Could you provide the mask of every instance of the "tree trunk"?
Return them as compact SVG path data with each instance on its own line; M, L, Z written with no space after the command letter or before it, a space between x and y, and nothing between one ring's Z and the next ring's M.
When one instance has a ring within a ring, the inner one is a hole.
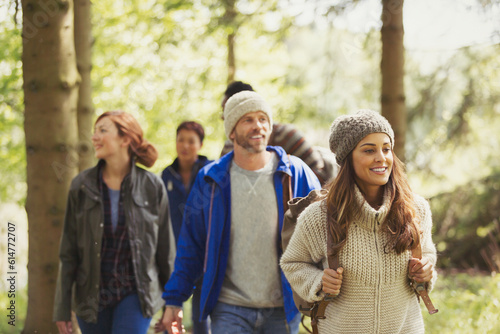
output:
M382 18L383 24L381 31L382 48L381 67L382 86L381 103L382 115L387 118L394 130L395 134L395 153L400 159L404 161L405 149L405 139L407 124L405 101L404 80L404 53L405 53L403 41L404 36L403 19L403 0L382 0L383 8Z
M65 0L52 0L44 1L22 0L23 16L23 83L25 106L25 119L24 124L26 143L27 171L27 192L26 207L29 228L28 279L28 309L23 333L58 333L52 320L54 295L58 265L58 251L69 185L77 170L77 155L76 151L77 137L76 111L79 77L76 64L73 29L73 2Z
M236 34L232 33L228 35L228 74L227 83L229 84L234 81L235 77L236 67L235 61L234 44L235 35Z
M82 171L94 165L95 161L93 154L91 138L92 134L92 119L94 112L91 93L91 70L92 66L91 51L93 42L91 24L91 4L90 0L76 0L74 4L74 21L75 31L74 35L77 66L81 79L77 109L78 132L79 140L78 146L79 162L79 171Z
M229 84L235 80L236 65L235 56L235 39L237 28L235 20L237 15L235 4L236 0L224 0L223 4L225 8L225 12L223 18L224 25L227 27L227 31L229 31L227 38L227 43L228 52L227 57L228 70L227 83Z

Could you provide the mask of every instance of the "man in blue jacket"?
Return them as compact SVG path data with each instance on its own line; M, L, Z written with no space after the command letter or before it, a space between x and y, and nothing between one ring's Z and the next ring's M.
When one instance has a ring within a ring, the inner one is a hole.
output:
M174 270L163 294L166 304L165 312L155 328L157 332L167 330L170 334L182 329L182 303L189 298L193 290L193 284L202 274L204 278L201 292L200 313L203 320L210 314L212 334L255 333L298 333L300 315L294 305L291 288L279 266L281 238L280 234L284 212L283 188L286 180L291 180L292 197L305 196L313 189L320 189L320 184L316 176L304 162L296 157L287 155L281 147L267 146L272 127L272 110L259 94L251 91L242 91L229 98L224 109L224 125L226 134L234 143L234 151L200 170L187 202L180 238L177 245L177 253Z

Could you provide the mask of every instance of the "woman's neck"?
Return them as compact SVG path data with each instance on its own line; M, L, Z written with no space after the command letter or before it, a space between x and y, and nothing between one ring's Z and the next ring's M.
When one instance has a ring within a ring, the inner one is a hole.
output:
M363 194L365 199L369 205L373 208L377 210L381 207L383 203L384 187L380 186L378 187L368 187L365 189L361 189L361 186L360 188Z
M179 172L191 172L195 162L195 160L182 160L180 159L178 160Z
M191 180L192 172L193 167L195 163L195 161L189 160L190 161L180 160L179 158L179 175L181 176L182 182L186 188L188 188Z
M119 190L122 182L126 175L130 173L131 168L130 161L130 157L127 159L124 158L120 159L119 158L113 159L108 159L105 164L103 168L103 179L107 186L111 189L115 190Z

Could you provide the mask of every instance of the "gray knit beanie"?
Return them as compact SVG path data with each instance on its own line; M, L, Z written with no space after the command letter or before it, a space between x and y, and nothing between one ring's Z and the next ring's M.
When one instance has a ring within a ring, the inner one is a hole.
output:
M394 133L392 128L387 119L382 116L378 113L372 110L366 109L362 109L352 115L344 115L337 118L331 125L329 143L331 151L335 154L337 162L340 165L361 140L368 135L372 133L385 133L390 137L391 143L391 147L394 147Z
M227 101L224 108L224 122L225 132L228 138L241 117L250 112L262 111L268 116L271 130L273 124L271 108L260 95L253 91L241 91L230 97Z

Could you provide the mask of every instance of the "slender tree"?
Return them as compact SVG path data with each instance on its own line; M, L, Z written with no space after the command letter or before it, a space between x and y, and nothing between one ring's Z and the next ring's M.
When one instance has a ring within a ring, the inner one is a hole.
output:
M235 50L235 40L237 28L235 21L237 14L236 10L235 5L236 0L224 0L223 3L225 8L225 12L222 21L226 25L228 33L227 38L227 57L228 73L227 82L228 84L234 81L236 69Z
M73 25L73 2L69 0L45 1L22 0L23 22L23 52L22 56L23 68L23 83L25 106L25 119L24 124L26 143L27 169L27 191L26 208L29 226L28 307L24 333L57 333L52 317L54 293L58 268L58 258L59 240L63 222L68 188L71 180L77 172L77 156L76 151L77 137L76 111L78 92L79 76L76 65Z
M382 16L382 20L383 24L381 30L382 49L381 66L382 87L381 96L381 105L382 113L388 120L391 124L394 130L396 139L395 152L400 159L404 160L405 154L405 142L407 123L405 100L404 77L404 55L405 51L403 41L404 36L403 19L403 6L404 0L382 0L383 9Z
M94 111L92 100L91 73L92 64L91 53L93 41L91 25L91 0L75 0L74 5L74 36L77 66L81 79L78 98L77 113L79 144L78 142L79 166L80 171L91 167L95 162L92 153L91 137L92 129L92 118Z

